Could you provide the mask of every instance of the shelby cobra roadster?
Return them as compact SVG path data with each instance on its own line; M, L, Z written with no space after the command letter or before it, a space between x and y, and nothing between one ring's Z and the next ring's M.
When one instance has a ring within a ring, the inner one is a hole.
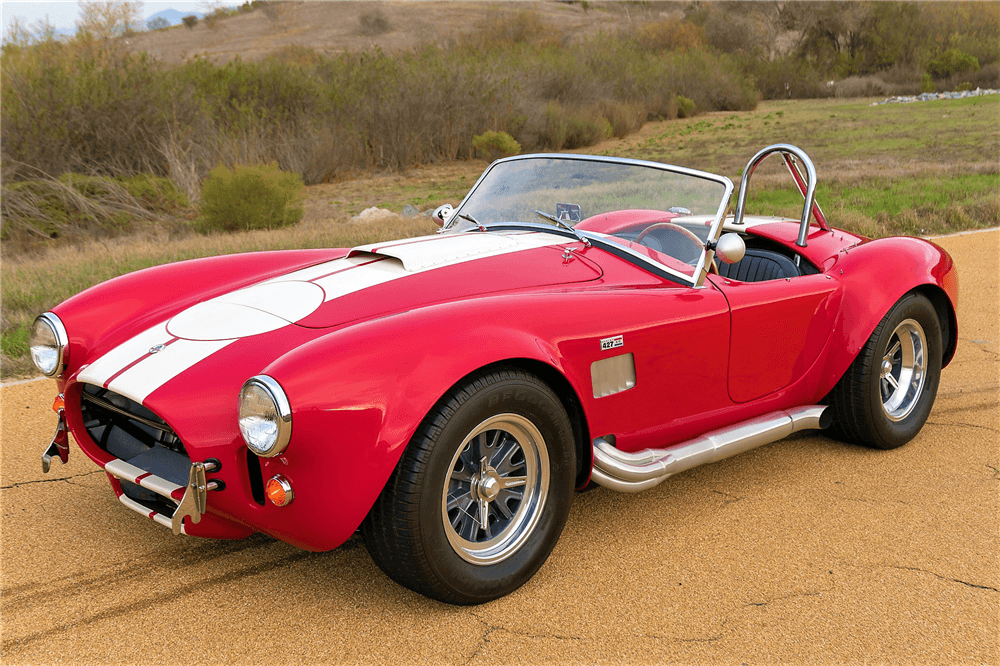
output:
M261 532L311 552L336 548L358 530L374 560L395 582L454 605L482 603L523 585L546 561L564 526L575 490L594 484L625 493L643 491L680 472L778 440L802 429L827 429L834 437L888 450L917 436L934 402L941 370L955 354L957 278L951 257L929 241L913 238L868 239L831 227L815 201L816 169L802 149L781 143L762 150L746 164L734 213L727 215L734 184L724 176L647 161L563 154L517 156L492 163L458 207L443 206L433 213L443 228L435 235L344 249L299 250L214 257L145 269L90 288L38 317L29 344L37 368L58 381L58 430L42 461L67 460L70 431L83 453L104 469L121 504L180 534L233 539ZM774 154L805 199L800 220L744 215L749 179L760 162Z

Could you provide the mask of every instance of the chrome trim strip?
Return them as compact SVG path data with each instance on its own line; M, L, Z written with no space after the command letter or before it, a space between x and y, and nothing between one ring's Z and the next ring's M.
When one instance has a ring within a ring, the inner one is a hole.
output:
M66 349L69 343L68 334L65 327L57 315L51 312L45 312L37 317L36 320L42 320L51 328L55 335L59 350L55 369L50 373L42 373L49 377L54 377L60 375L63 369L66 359Z
M715 462L784 438L797 431L808 429L823 429L830 425L832 417L825 406L813 405L774 412L705 434L667 449L648 449L635 453L621 452L601 437L594 441L592 478L596 483L615 490L634 493L653 487L671 476L701 465Z

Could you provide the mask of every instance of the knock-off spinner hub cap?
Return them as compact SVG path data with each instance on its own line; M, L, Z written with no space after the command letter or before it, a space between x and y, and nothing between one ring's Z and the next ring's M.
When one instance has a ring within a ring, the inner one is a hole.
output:
M496 499L500 492L501 488L501 482L499 476L491 467L485 476L479 480L476 491L479 497L487 502L491 502Z

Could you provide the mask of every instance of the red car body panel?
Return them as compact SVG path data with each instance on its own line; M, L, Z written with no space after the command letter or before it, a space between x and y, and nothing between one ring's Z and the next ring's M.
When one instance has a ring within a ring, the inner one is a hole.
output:
M167 420L193 461L220 460L225 491L212 493L203 521L186 527L189 534L237 539L258 530L310 551L337 547L359 527L426 414L465 376L497 363L533 364L562 376L574 394L561 396L580 405L586 439L614 434L617 447L625 451L668 446L707 431L780 409L820 402L841 376L890 306L905 293L916 288L940 289L954 310L957 296L956 270L946 253L924 240L899 238L870 241L839 231L810 233L806 249L794 246L798 224L778 223L753 227L748 233L795 250L822 272L787 280L748 284L711 275L703 287L680 286L610 252L568 239L545 246L434 267L331 299L292 325L235 340L147 393L141 404ZM347 255L347 249L246 255L181 263L128 275L89 290L53 309L71 333L68 366L59 386L66 396L68 426L86 454L103 467L112 458L91 440L81 421L79 374L98 358L177 313L222 294ZM237 428L239 388L248 377L264 373L278 381L294 409L291 441L283 455L258 460L248 454ZM590 365L608 356L632 353L635 362L635 387L604 397L594 398ZM295 501L284 508L253 499L248 464L259 464L264 480L281 473L295 488ZM599 341L622 335L622 345L608 353ZM635 215L623 215L615 224L635 225ZM434 238L398 243L427 243L433 249ZM397 261L378 254L370 260Z

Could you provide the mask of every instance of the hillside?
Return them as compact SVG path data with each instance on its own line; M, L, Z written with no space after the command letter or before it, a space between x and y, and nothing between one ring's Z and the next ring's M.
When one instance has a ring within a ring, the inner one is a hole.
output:
M631 22L679 13L683 5L679 3L660 3L644 7L613 3L520 2L473 2L388 0L383 2L291 2L271 3L251 12L200 21L192 30L182 26L138 34L128 42L134 52L145 51L161 61L177 64L195 56L202 56L216 63L225 63L237 57L245 61L255 61L288 47L306 47L325 53L356 52L376 47L388 52L408 50L428 41L443 44L459 34L470 32L492 15L533 9L546 24L554 27L559 39L571 42L600 31L624 27Z

